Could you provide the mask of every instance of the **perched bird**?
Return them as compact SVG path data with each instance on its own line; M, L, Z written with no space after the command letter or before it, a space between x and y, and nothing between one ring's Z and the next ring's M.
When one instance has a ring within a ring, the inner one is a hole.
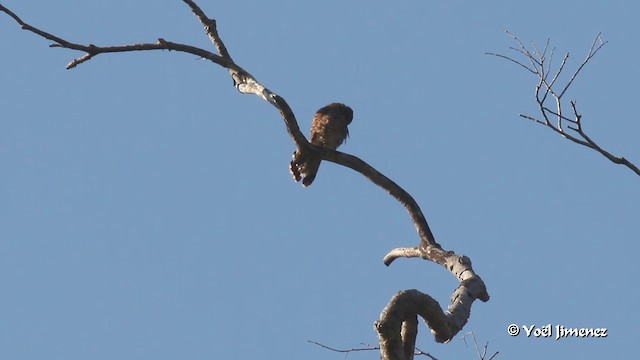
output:
M345 140L349 134L347 126L351 123L353 116L353 110L349 107L340 103L331 103L319 109L315 114L312 121L310 136L309 140L311 144L321 147L336 150ZM293 177L296 182L302 180L303 186L307 187L314 181L321 162L320 158L312 154L300 153L296 151L292 156L292 160L290 164L290 171Z

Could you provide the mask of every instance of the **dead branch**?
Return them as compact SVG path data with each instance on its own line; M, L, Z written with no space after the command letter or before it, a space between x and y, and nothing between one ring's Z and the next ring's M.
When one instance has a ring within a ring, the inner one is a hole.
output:
M313 344L328 350L336 352L348 354L352 352L369 351L380 350L380 346L373 346L366 344L361 344L367 347L359 348L341 349L334 348L314 341L308 340L309 343ZM414 356L416 355L421 356L425 356L433 360L439 360L429 353L423 351L415 346Z
M415 290L400 292L391 300L376 323L381 346L381 352L384 359L406 359L413 356L417 331L415 324L417 315L423 317L439 342L446 342L460 330L469 317L471 305L476 298L488 302L489 296L482 280L472 269L471 262L468 258L443 249L436 241L418 204L405 190L390 179L356 156L311 145L301 131L292 110L284 99L261 84L251 74L235 63L218 33L216 20L208 17L194 1L183 0L201 23L207 35L217 50L218 54L196 47L160 39L155 43L147 43L118 46L106 46L84 45L71 42L29 25L8 9L0 4L0 11L9 15L24 29L53 42L50 46L83 52L83 55L73 60L67 65L67 69L71 69L101 54L136 51L165 50L188 53L210 61L228 70L239 93L256 95L277 108L295 145L298 152L309 152L320 158L355 170L386 191L406 208L416 228L420 240L418 245L411 249L403 248L392 250L384 259L384 263L388 265L399 257L419 257L442 265L460 280L460 284L454 292L447 313L443 312L437 302L430 297Z
M538 79L535 89L534 96L542 118L521 114L519 116L545 126L565 138L580 145L593 149L615 164L624 165L640 176L640 169L635 165L623 157L618 157L605 150L587 135L583 128L582 121L582 115L578 112L575 100L568 101L572 111L572 115L565 115L563 97L586 65L607 42L603 40L601 34L597 34L585 58L564 85L558 85L557 81L564 70L569 58L569 52L566 53L555 71L552 62L555 49L551 49L547 58L547 52L549 45L548 39L544 49L541 53L533 43L533 51L528 49L514 34L507 32L519 46L510 48L523 56L528 64L524 63L509 56L495 53L485 53L487 54L508 60L524 68L535 75ZM572 133L566 132L571 129ZM554 75L549 79L550 74Z
M484 346L482 352L481 352L476 339L475 334L472 332L474 331L470 331L468 332L462 336L462 338L465 343L465 345L467 345L466 340L467 337L471 337L473 341L478 357L481 360L485 360L487 355L488 347L488 341ZM497 351L487 360L491 360L495 358L499 353L499 351Z

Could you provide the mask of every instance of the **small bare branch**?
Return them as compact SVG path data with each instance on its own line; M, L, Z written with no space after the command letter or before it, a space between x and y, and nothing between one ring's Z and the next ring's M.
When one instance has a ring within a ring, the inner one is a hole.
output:
M534 68L538 69L537 68L542 65L538 59L536 59L524 45L515 34L512 33L508 31L505 32L511 37L518 43L519 47L519 49L515 49L522 54L527 58ZM516 48L511 48L514 49Z
M550 43L548 39L543 51L539 51L537 47L533 44L533 51L528 50L514 34L507 32L519 46L519 48L510 47L525 57L531 64L532 68L526 66L520 61L504 55L493 53L485 53L508 60L523 67L535 75L538 79L535 89L535 100L541 113L542 119L521 114L520 117L536 122L549 128L563 137L575 143L595 150L612 162L616 164L624 165L638 175L640 175L640 169L635 165L624 158L615 156L601 147L583 130L582 117L578 112L575 101L569 102L573 111L573 116L563 115L563 97L587 64L607 43L602 37L601 33L597 34L584 60L572 74L569 80L557 90L558 81L568 62L569 52L565 55L558 68L554 71L551 66L551 60L553 56L554 50L551 51L550 60L547 64L545 56ZM554 73L551 81L547 81L548 73ZM548 101L553 101L553 108L547 105ZM575 136L568 134L567 130L573 131ZM556 118L553 123L551 118Z
M392 262L398 258L402 257L407 258L422 257L422 251L417 247L412 248L397 248L392 250L384 257L383 261L385 265L389 266Z
M575 79L584 67L597 53L608 41L604 41L601 37L601 33L598 33L585 59L574 73L558 97L561 98L564 94L569 88L572 84ZM597 42L600 44L596 46Z
M489 52L485 52L486 55L490 55L505 59L514 63L524 68L528 71L534 74L538 74L536 73L538 72L532 69L520 62L510 57L503 55L495 53Z
M570 122L576 124L578 123L578 121L574 119L567 117L564 115L545 106L542 110L546 112L562 119L562 120Z
M227 49L222 40L218 34L216 20L211 18L208 18L205 14L195 2L188 0L183 0L191 9L200 21L210 39L222 57L228 59L229 61L233 61Z
M320 343L315 341L307 340L310 343L335 352L345 353L362 351L366 351L379 350L379 347L371 346L369 346L362 348L338 349Z
M468 347L466 340L467 337L471 337L473 341L475 348L475 349L480 360L485 360L485 359L487 355L488 347L488 341L484 346L482 352L481 352L476 339L475 334L472 332L474 331L470 331L468 332L462 336L462 339ZM497 350L488 360L494 359L497 356L499 352Z
M556 82L558 79L564 68L570 55L569 53L566 53L562 61L550 83L547 84L545 79L544 81L546 85L546 92L545 97L544 97L540 100L543 104L544 103L546 99L546 94L550 93L555 94L553 91L553 87Z
M85 52L86 54L71 61L66 68L71 69L82 63L83 63L100 54L107 53L117 53L137 51L162 50L172 50L180 52L186 52L211 61L223 67L234 67L231 61L203 49L188 45L176 43L160 39L155 43L147 43L128 45L102 47L91 44L85 45L74 43L61 38L39 29L26 23L16 15L8 9L0 4L0 12L5 12L15 20L20 25L23 30L29 31L46 39L55 42L49 47L56 47Z
M348 354L352 352L380 350L380 346L374 346L362 343L362 345L367 346L362 348L340 349L334 348L320 343L315 341L307 340L310 343L331 351ZM429 353L422 350L416 347L413 355L425 356L433 360L438 360L437 358Z
M436 357L427 352L425 352L416 347L416 350L414 355L420 355L425 356L431 359L432 360L438 360Z

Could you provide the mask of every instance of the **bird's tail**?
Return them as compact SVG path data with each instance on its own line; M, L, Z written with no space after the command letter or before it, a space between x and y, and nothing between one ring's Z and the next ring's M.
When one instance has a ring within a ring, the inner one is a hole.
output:
M304 153L296 152L293 153L289 168L294 180L297 182L302 179L302 185L305 187L311 185L315 178L320 166L321 159L315 156Z

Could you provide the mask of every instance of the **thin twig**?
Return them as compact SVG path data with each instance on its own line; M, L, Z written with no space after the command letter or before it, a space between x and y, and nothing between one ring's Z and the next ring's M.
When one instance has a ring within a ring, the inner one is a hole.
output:
M575 79L584 67L597 53L608 41L603 41L601 37L601 33L598 33L595 38L593 42L589 52L584 60L578 68L573 74L571 78L563 89L558 97L561 98L564 94L569 88L572 84ZM598 40L601 44L595 47Z
M466 346L469 346L466 342L466 337L470 336L473 340L474 346L478 356L480 360L485 360L485 359L487 355L489 342L486 342L483 348L482 352L481 352L476 339L475 334L472 332L474 331L470 331L468 332L462 336L462 340L463 340ZM497 351L487 360L491 360L493 359L497 356L499 352Z
M355 352L365 351L380 350L380 346L373 346L365 344L367 347L361 348L339 349L328 346L315 341L307 340L310 343L331 351L342 353L346 353ZM433 360L439 360L429 353L422 350L416 347L413 355L424 356L428 357Z
M222 57L233 61L226 47L223 42L218 33L217 28L216 19L208 18L198 5L194 2L189 0L183 0L191 9L194 14L198 17L210 39Z
M486 55L490 55L505 59L514 63L524 68L528 71L534 74L537 74L537 72L518 61L510 57L496 53L489 52L485 52Z
M346 353L352 352L367 351L377 350L381 349L379 347L371 346L365 348L361 348L339 349L335 348L316 342L317 341L306 340L310 343L321 347L335 352Z

